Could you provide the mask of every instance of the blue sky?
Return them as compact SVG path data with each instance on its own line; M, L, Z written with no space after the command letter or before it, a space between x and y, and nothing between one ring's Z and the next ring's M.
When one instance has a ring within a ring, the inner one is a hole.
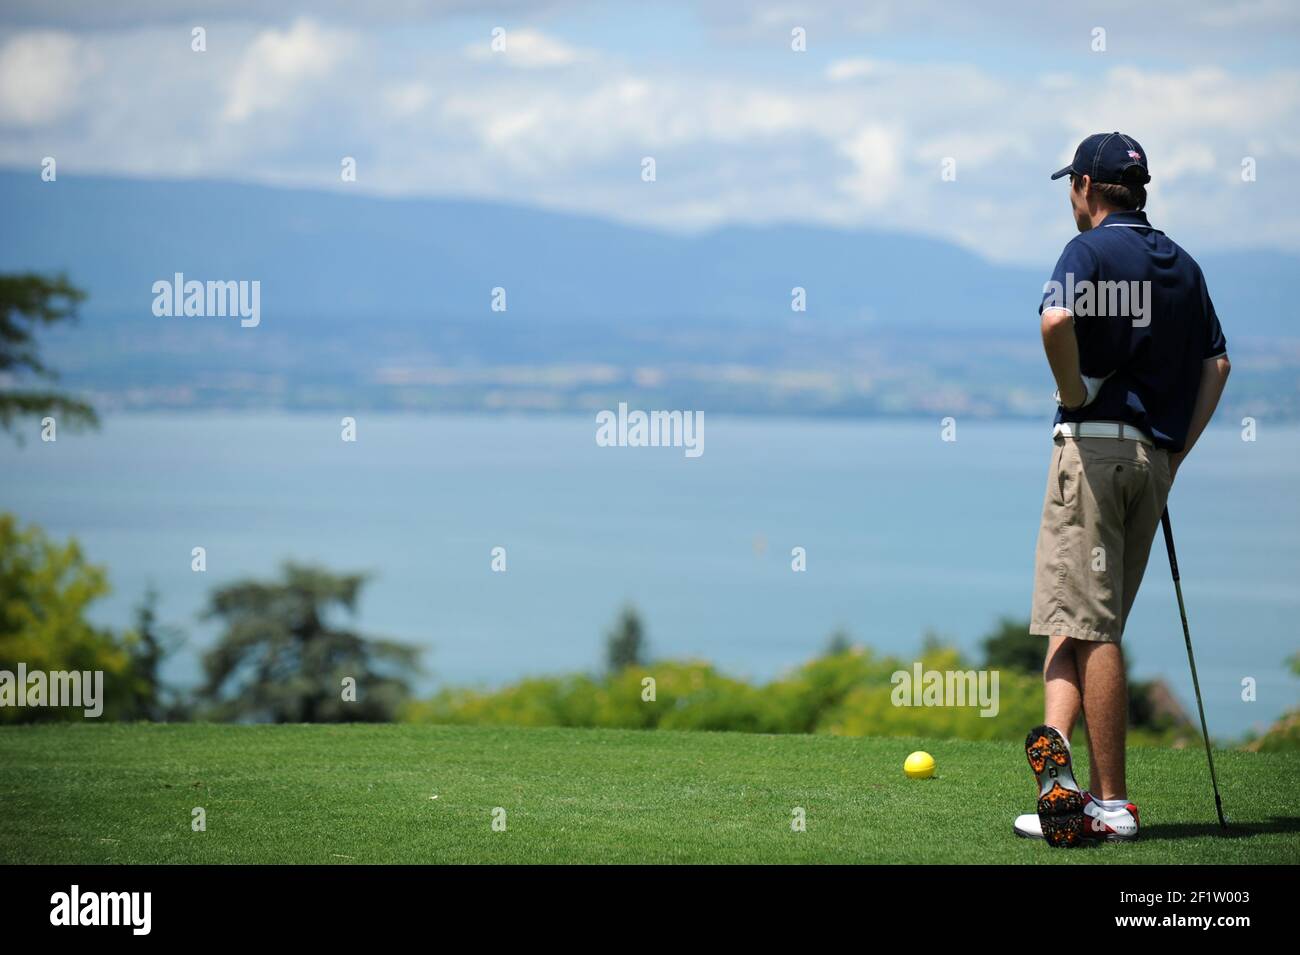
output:
M1086 133L1119 128L1141 140L1152 166L1152 218L1191 249L1300 249L1300 213L1292 185L1300 168L1300 16L1294 3L1254 0L1201 5L1177 2L1052 5L1019 0L994 5L950 2L692 3L675 4L399 2L377 5L342 2L146 0L43 2L7 0L0 14L0 165L37 171L44 156L56 158L60 176L104 174L170 178L204 177L393 195L479 197L579 212L670 230L693 231L740 223L794 222L900 230L945 238L999 261L1043 264L1072 232L1062 184L1046 179ZM357 158L357 182L339 180L343 156ZM207 30L207 52L191 51L191 29ZM657 181L641 181L641 163L655 158ZM791 50L793 29L806 31L807 51ZM505 30L504 52L489 46L496 27ZM1255 180L1242 181L1242 160L1254 161ZM955 163L956 180L942 179L944 161ZM1097 28L1105 30L1105 50L1093 49Z

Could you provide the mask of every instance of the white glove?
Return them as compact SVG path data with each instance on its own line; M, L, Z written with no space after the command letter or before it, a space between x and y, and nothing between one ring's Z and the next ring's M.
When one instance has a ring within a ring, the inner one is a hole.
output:
M1116 372L1112 372L1104 377L1099 377L1080 376L1086 391L1086 398L1080 405L1065 409L1073 411L1085 407L1096 399L1103 385ZM1062 403L1058 389L1054 394L1054 398L1057 404L1065 407Z

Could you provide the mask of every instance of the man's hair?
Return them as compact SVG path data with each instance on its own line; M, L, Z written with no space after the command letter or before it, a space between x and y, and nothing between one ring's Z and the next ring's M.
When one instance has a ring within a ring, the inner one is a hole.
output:
M1092 185L1097 194L1105 204L1119 211L1135 211L1144 209L1147 200L1147 194L1144 184L1126 184L1100 183L1093 181ZM1077 185L1078 176L1072 173L1071 178L1072 189Z

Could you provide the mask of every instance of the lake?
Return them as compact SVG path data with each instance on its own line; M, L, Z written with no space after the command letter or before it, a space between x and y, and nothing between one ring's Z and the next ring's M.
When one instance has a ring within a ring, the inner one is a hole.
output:
M735 675L767 679L817 653L837 627L880 650L910 654L930 630L972 651L1001 614L1028 616L1034 546L1051 447L1050 428L1041 422L957 420L956 441L942 441L940 422L706 417L703 455L688 458L680 448L598 447L595 417L358 415L356 442L341 441L340 415L110 415L98 433L61 432L55 443L0 444L4 508L58 536L76 535L91 561L107 565L115 592L95 607L95 621L122 628L149 582L160 590L162 620L184 626L191 638L168 674L189 683L215 630L195 619L210 588L243 576L266 576L287 558L373 573L358 614L359 629L427 647L421 691L446 682L494 685L525 675L598 668L606 629L629 600L642 612L653 655L705 657ZM1298 648L1293 624L1300 614L1300 427L1262 425L1254 442L1232 427L1209 431L1181 473L1170 502L1191 626L1211 730L1223 738L1266 725L1300 698L1300 683L1282 662ZM1164 675L1194 714L1186 656L1164 548L1158 539L1124 642L1137 676ZM207 548L207 573L189 569L194 546ZM507 572L491 571L492 548L505 547ZM806 549L807 571L790 570L794 547ZM1244 678L1257 680L1257 702L1241 701Z

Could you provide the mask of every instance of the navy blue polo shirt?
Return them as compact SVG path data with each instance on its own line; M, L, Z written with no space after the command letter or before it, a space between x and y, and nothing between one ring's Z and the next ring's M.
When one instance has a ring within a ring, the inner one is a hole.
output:
M1188 253L1150 224L1143 211L1111 212L1098 226L1073 238L1066 246L1046 287L1039 311L1052 306L1072 311L1083 375L1091 377L1109 376L1094 401L1077 411L1057 410L1056 423L1098 420L1126 422L1146 432L1158 446L1176 452L1184 449L1204 360L1226 354L1226 341L1199 266Z

